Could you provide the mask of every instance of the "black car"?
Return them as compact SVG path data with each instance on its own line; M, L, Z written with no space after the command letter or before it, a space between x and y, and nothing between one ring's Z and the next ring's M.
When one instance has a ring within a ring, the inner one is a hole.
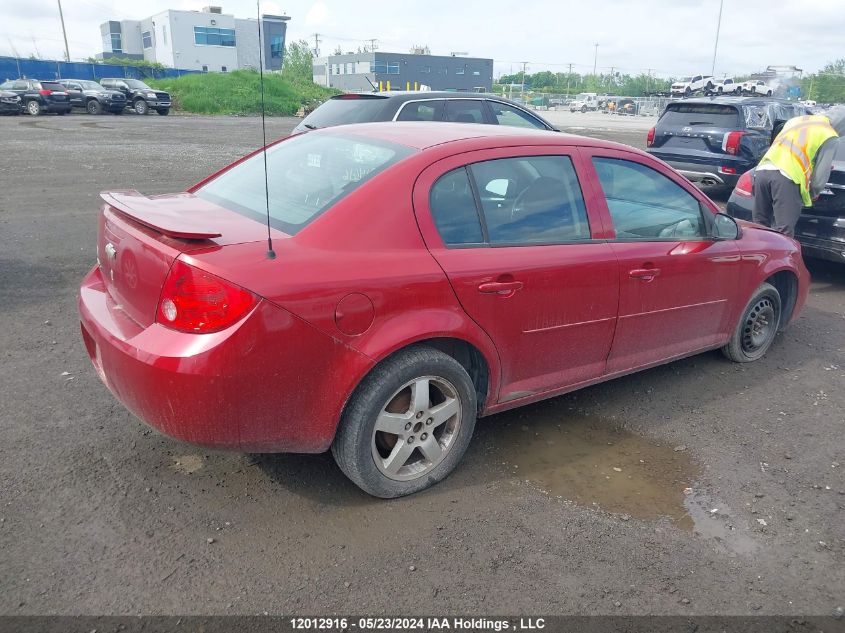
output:
M18 79L4 82L0 86L0 90L10 91L18 95L21 99L24 109L31 115L36 116L46 112L54 112L60 115L69 113L72 107L68 99L68 95L64 87L55 81L43 81L31 79Z
M382 121L428 121L497 124L548 130L556 130L553 126L535 114L508 100L495 96L476 93L434 92L397 92L342 94L329 99L304 118L293 132L299 132L345 124Z
M19 115L22 111L22 102L20 96L13 92L6 90L0 90L0 115Z
M114 78L104 78L99 80L102 87L107 89L119 91L124 94L126 101L126 107L132 108L137 114L144 115L154 109L159 115L168 115L171 105L171 97L169 93L152 89L142 81L136 79Z
M803 209L795 230L795 237L802 245L803 255L845 263L845 142L840 140L827 187L811 207ZM754 170L747 172L741 177L727 203L727 214L740 219L751 220L754 198L752 183Z
M773 129L792 117L809 113L805 107L790 101L760 97L710 97L695 99L685 99L669 103L655 126L647 134L647 152L666 162L692 181L706 185L725 185L734 186L742 174L755 167L771 143Z
M115 114L122 114L127 102L124 94L120 91L106 89L95 81L71 79L58 80L67 90L70 102L73 107L84 108L89 114L96 115L106 112L111 112Z

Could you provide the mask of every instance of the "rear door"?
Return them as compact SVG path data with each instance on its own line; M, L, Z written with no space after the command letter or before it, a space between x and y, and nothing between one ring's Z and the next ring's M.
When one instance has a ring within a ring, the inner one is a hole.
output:
M414 205L420 227L430 251L445 272L464 310L493 339L501 359L501 387L499 403L587 381L603 375L615 326L619 287L617 260L605 237L602 222L590 210L590 195L584 195L577 174L581 154L571 148L527 147L472 152L440 161L422 173L414 188Z
M81 85L73 82L68 82L64 84L68 94L68 99L73 107L84 107L85 103L84 96Z
M582 151L590 154L589 168L595 171L592 180L607 214L606 224L612 225L615 234L610 246L618 258L620 293L618 324L607 367L608 374L624 372L718 345L726 340L734 324L729 322L732 303L740 299L735 295L741 260L736 241L716 241L710 237L713 213L694 192L694 187L642 156L624 151L591 149Z

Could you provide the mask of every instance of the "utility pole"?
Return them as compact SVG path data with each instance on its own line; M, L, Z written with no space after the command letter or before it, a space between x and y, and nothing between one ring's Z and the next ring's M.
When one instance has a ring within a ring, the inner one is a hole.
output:
M528 62L522 62L523 66L521 91L520 95L523 102L524 103L525 78L527 67Z
M570 88L570 84L572 72L572 68L573 64L569 62L568 67L569 65L569 71L567 77L567 87L566 91L567 99L569 96Z
M597 66L597 53L599 45L599 43L595 43L597 44L594 44L595 49L594 60L593 76L597 75L596 74Z
M68 43L62 9L61 0L58 0L58 5L63 34L65 47L65 51L66 61L70 63L70 59Z
M378 39L376 38L372 38L368 40L366 40L370 42L369 52L372 52L378 49L378 44L377 46Z
M320 51L319 47L320 43L320 38L318 33L315 33L314 36L315 45L314 49L314 53L315 57L320 57Z
M646 83L646 92L650 92L650 84L652 68L651 70L650 68L646 70L648 71Z
M715 75L715 67L718 45L720 30L722 16L723 4L724 0L720 0L720 5L718 17L716 36L715 40L713 58L711 69L711 75Z

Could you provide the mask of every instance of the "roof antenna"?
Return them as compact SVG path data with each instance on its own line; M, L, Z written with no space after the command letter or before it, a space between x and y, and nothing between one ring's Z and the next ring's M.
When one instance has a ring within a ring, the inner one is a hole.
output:
M256 0L258 29L259 61L261 104L262 144L262 153L264 164L265 198L267 227L267 241L268 245L267 258L272 260L277 256L273 248L271 233L269 195L268 170L267 163L265 111L265 98L263 68L263 57L261 27L261 23L260 0Z

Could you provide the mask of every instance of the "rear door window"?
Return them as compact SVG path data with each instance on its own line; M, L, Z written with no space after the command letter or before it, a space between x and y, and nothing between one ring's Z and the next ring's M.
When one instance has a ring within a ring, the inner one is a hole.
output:
M530 156L492 160L471 165L470 169L480 196L484 219L490 243L494 245L553 244L589 239L591 235L584 200L573 164L569 156Z
M348 124L377 121L382 120L382 113L387 102L387 97L375 97L371 96L361 97L355 97L333 98L326 101L303 120L301 125L319 128Z
M408 102L403 105L396 119L398 121L442 121L444 108L444 100L427 100L416 102Z
M455 99L446 101L446 120L450 122L477 123L487 123L484 113L484 102L480 100Z
M672 103L667 106L666 110L660 120L661 125L676 127L686 127L705 126L709 128L721 128L736 129L740 127L739 114L736 107L728 105L700 103Z
M60 92L65 91L65 86L56 82L41 82L41 88L45 90L58 91Z
M466 167L461 167L445 174L439 178L432 188L430 196L430 207L433 219L440 235L446 245L480 244L484 241L476 204L467 172Z

